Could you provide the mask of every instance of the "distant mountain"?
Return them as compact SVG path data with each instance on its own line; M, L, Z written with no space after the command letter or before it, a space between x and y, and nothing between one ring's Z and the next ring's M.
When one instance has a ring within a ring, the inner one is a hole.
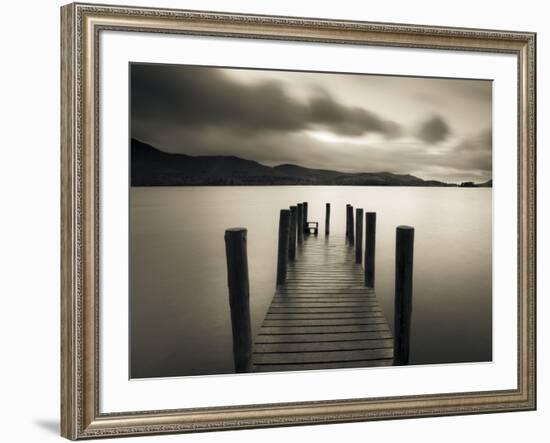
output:
M492 179L482 183L475 183L470 181L468 182L462 182L459 186L458 184L459 187L468 188L490 187L492 187Z
M132 138L131 143L131 186L194 186L251 185L343 185L366 186L454 186L456 185L432 180L426 181L414 176L394 174L388 172L366 173L347 173L329 170L312 169L290 164L268 167L256 162L232 156L193 156L167 153Z

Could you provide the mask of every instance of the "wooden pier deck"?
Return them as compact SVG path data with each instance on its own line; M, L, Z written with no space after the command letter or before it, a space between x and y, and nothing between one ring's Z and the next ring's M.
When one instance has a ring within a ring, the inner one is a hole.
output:
M355 249L345 244L344 237L304 236L303 244L296 250L296 258L288 263L285 283L278 287L253 346L252 371L259 372L385 366L393 364L394 348L392 334L377 300L374 289L365 287L365 274L361 264L356 263Z

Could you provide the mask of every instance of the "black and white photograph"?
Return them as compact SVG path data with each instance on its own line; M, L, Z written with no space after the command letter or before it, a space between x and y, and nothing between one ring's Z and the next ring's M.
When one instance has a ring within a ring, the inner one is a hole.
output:
M492 361L492 153L492 80L485 79L394 76L364 73L311 72L186 65L130 63L130 117L129 240L130 378L178 377L257 372L325 370L403 365L455 364Z

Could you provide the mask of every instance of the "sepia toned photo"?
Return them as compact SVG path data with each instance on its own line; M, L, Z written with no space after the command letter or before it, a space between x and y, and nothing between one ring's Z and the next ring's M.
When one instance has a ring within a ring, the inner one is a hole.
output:
M130 68L130 202L129 251L130 275L130 378L178 377L257 372L332 370L407 365L457 364L492 361L492 81L484 79L431 78L347 73L286 71L203 66L131 63Z

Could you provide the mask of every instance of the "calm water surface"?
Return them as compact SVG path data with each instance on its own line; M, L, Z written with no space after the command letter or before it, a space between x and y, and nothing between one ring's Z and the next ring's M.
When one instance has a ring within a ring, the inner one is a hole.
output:
M227 288L224 236L225 228L240 226L248 228L248 252L253 334L258 330L272 298L275 284L278 218L280 209L302 201L308 201L308 220L320 222L320 237L324 232L325 202L331 202L331 241L344 241L346 203L377 213L376 276L377 294L389 324L393 327L395 227L404 223L415 227L414 283L411 352L411 364L489 361L492 357L491 237L492 213L491 189L380 187L275 186L271 187L156 187L131 189L130 220L130 258L131 378L233 373L231 330Z

